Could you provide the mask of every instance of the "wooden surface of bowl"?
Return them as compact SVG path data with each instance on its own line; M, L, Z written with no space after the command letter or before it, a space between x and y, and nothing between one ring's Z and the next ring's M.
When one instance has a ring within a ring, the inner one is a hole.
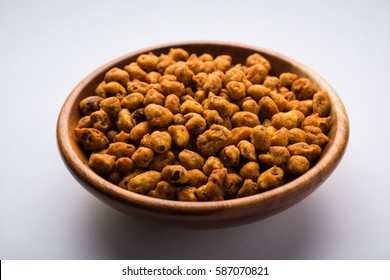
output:
M108 63L96 70L79 83L67 98L60 112L57 124L57 140L60 153L68 169L83 187L106 204L122 212L131 216L148 218L159 222L182 226L205 228L214 228L245 224L265 218L280 212L294 205L306 197L322 184L335 169L343 156L348 142L349 132L349 123L347 114L343 104L338 95L326 81L305 66L285 56L275 52L256 47L232 43L214 42L183 42L152 47L127 54ZM125 190L105 180L89 168L87 156L78 144L73 130L81 116L79 102L86 97L94 94L95 87L104 79L105 72L114 67L123 67L133 61L141 54L151 52L157 55L168 52L170 48L184 48L187 52L199 54L209 53L215 56L223 54L231 55L233 59L232 64L244 63L247 56L257 52L264 56L272 65L271 75L278 75L284 72L291 72L310 79L316 88L328 91L332 104L330 114L333 119L328 133L329 141L317 163L303 175L277 188L251 196L222 201L208 202L188 202L164 200L150 197Z

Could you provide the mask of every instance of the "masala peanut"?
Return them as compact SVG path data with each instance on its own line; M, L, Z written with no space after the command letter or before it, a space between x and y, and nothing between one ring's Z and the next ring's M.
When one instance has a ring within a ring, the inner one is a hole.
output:
M108 70L91 95L81 100L79 106L81 115L74 130L77 141L86 152L89 167L102 177L124 189L159 199L186 201L214 201L244 197L273 189L300 176L309 170L320 157L329 140L328 132L332 124L331 109L331 99L326 90L317 89L313 81L290 72L273 74L270 62L259 53L250 54L242 63L233 64L233 58L229 55L193 54L182 48L171 48L168 52L157 55L152 52L142 54L123 68L115 67Z

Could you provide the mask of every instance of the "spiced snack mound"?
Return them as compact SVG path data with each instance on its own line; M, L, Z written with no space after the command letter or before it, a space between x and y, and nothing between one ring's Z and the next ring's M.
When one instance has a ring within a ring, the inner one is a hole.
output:
M189 54L185 49L171 48L168 53L157 56L153 53L143 54L122 69L111 68L92 94L80 102L79 106L83 115L74 130L76 138L88 156L90 168L106 179L124 189L157 198L184 201L212 201L245 197L276 188L304 174L316 163L328 141L327 133L331 124L330 109L330 99L326 91L316 89L310 80L292 73L283 73L278 76L271 76L271 63L259 53L252 54L241 64L233 64L231 55L213 56L209 54Z

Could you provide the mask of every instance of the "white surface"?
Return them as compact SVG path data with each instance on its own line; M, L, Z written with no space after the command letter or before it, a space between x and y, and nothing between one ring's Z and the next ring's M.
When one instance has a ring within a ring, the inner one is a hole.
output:
M388 109L390 102L388 81L390 72L390 1L382 1L124 1L0 1L0 119L1 123L0 192L0 259L215 259L390 259L390 250L389 117ZM73 178L62 163L56 146L55 129L58 114L64 100L81 79L101 65L125 53L158 44L187 40L216 40L237 42L272 49L296 59L321 75L334 87L344 102L350 118L350 139L347 151L338 168L318 190L298 205L274 217L241 227L205 231L171 228L129 218L106 206L86 192Z

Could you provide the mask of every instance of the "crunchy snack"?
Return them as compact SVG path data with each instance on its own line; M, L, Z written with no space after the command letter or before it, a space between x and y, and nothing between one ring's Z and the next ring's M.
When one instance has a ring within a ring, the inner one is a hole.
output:
M151 127L149 123L150 122L143 121L134 126L131 130L128 135L129 141L130 141L136 145L138 145L143 137L151 132Z
M75 133L78 141L82 146L82 147L88 151L93 151L100 150L106 148L109 143L109 141L102 131L97 130L99 129L91 128L75 128Z
M247 163L240 169L239 174L243 179L249 179L256 180L260 174L260 166L258 162L254 161L251 161Z
M172 112L168 109L159 105L155 104L150 104L145 107L145 115L147 120L151 126L158 127L168 127L168 125L172 122L173 118L173 116Z
M89 159L89 166L96 172L100 174L104 174L108 173L113 170L113 169L115 165L115 161L116 157L111 155L105 154L98 154L92 153Z
M318 114L320 117L324 117L328 116L330 108L331 105L329 96L327 92L328 91L322 90L314 94L313 99L313 112Z
M185 115L184 114L185 126L190 133L190 134L194 135L198 135L202 133L206 130L207 126L207 124L203 116L197 113L189 113Z
M162 178L169 182L174 183L178 183L183 184L187 183L188 179L189 179L188 172L183 166L179 165L169 165L165 167L164 167L161 173Z
M305 157L300 155L292 155L288 160L286 164L286 169L287 175L291 177L291 178L295 178L305 173L310 168L310 164L309 160Z
M144 147L139 147L134 153L131 158L137 167L142 168L147 168L154 158L154 154L152 150L150 148Z
M257 181L257 186L259 190L260 191L264 191L275 188L282 185L284 181L284 172L282 168L274 166L260 174Z
M102 90L102 97L115 97L119 99L119 100L123 98L127 93L126 90L120 83L116 82L110 82L104 84Z
M117 82L121 84L121 85L125 87L129 81L129 74L124 70L116 67L111 69L106 73L104 80L106 83L113 82Z
M90 168L109 181L127 190L160 199L187 201L214 201L244 197L268 191L300 176L309 170L320 157L329 140L327 133L332 123L330 97L326 91L315 87L315 83L306 78L290 72L273 74L271 63L259 53L250 54L242 63L233 64L234 59L230 55L192 54L181 48L172 48L166 53L157 55L151 52L143 54L123 68L114 67L107 72L90 96L80 101L79 105L82 115L74 130L77 141L86 152Z
M134 145L129 144L122 142L114 142L109 145L106 151L107 154L115 156L116 158L127 157L131 158L131 157L134 153L136 149Z
M316 90L315 88L309 79L305 78L299 78L293 82L291 86L292 91L294 92L297 98L297 99L302 100L311 99L316 92Z
M245 179L242 186L238 192L237 195L237 197L243 197L253 195L258 193L259 191L259 189L257 183L250 179Z
M315 144L310 144L310 145L304 142L300 142L288 146L287 148L291 156L296 155L301 155L307 158L309 162L313 162L319 158L322 152L322 151L321 147Z
M201 170L204 164L204 160L202 156L201 156L197 153L187 149L183 149L178 155L178 159L181 165L187 169L188 170L194 169L198 169Z
M118 129L118 130L123 131L127 133L129 133L135 125L135 121L127 108L120 110L117 116L117 120L116 125Z
M81 101L79 104L79 106L83 114L86 116L90 115L91 113L96 111L100 109L99 103L103 100L103 98L99 96L89 96Z
M148 194L148 195L152 197L170 200L172 200L176 197L177 187L166 181L162 181L158 182L155 189L149 191Z
M250 127L254 127L258 125L260 125L259 117L255 114L247 111L242 111L234 114L231 118L231 122L233 127L240 127L245 126Z
M196 194L198 198L198 200L203 201L210 201L223 200L224 198L224 193L228 185L228 173L226 168L221 168L223 169L215 169L211 174L207 183L197 189Z
M202 169L203 171L206 175L209 175L214 171L212 170L224 168L224 166L222 162L218 157L211 156L209 157L208 157Z
M272 131L266 127L262 125L257 125L259 126L254 127L250 135L251 142L255 148L255 150L259 153L266 153L269 149L271 145L272 137Z
M128 178L127 175L119 184L120 187L124 188L137 193L146 194L150 191L155 189L156 188L158 183L160 182L162 177L160 172L151 170L152 171L147 171L139 174L134 177L133 177L131 173Z
M241 156L242 157L245 159L249 161L256 161L256 157L257 158L255 149L254 145L250 142L246 140L242 140L237 144L237 148L239 149Z
M149 167L151 170L155 170L161 172L164 167L168 165L172 165L175 163L176 159L175 155L172 151L169 151L155 155L150 164Z
M134 163L130 158L126 157L122 157L118 159L117 160L115 163L115 169L121 173L126 175L127 174L131 173L134 169L135 167Z
M168 131L172 138L173 143L177 146L180 147L184 147L188 145L190 138L190 134L186 127L183 125L171 125L168 129Z
M266 154L260 154L258 158L263 165L268 167L273 166L281 166L285 164L289 158L290 157L290 153L289 151L286 147L282 146L271 146Z
M198 169L190 169L192 170L188 170L188 180L186 183L186 185L197 188L207 183L208 179L208 176L200 170Z
M224 166L229 167L238 166L240 162L240 150L234 145L231 145L224 147L220 153L219 152L219 157L224 165Z
M90 117L90 121L92 126L97 129L103 132L106 132L112 128L112 122L110 118L106 112L102 110L97 110L99 111L92 112L89 117Z
M169 133L164 131L154 131L154 132L150 134L149 140L148 143L148 147L152 149L155 153L160 153L158 154L164 153L171 149L172 139Z
M220 125L213 124L208 131L207 129L203 134L198 136L197 141L197 148L200 153L204 156L209 156L217 154L220 149L230 144L231 143L232 135L231 131L225 127Z

